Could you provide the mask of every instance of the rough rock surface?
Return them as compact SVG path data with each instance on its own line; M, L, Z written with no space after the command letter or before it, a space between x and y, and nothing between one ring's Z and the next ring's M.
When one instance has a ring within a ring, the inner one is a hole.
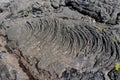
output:
M120 70L116 71L114 68L116 62L120 62L120 0L12 0L8 1L4 1L0 3L0 61L0 80L120 80Z

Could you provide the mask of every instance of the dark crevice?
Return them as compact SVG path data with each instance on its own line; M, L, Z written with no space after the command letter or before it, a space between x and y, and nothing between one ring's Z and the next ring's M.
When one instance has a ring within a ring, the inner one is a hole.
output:
M72 1L71 2L67 2L66 5L67 6L70 8L73 8L71 9L76 10L80 13L84 15L87 15L93 18L97 21L103 23L104 22L101 16L100 12L96 13L92 11L87 9L88 8L83 7L76 3Z
M30 80L39 80L35 78L31 73L29 69L29 68L26 67L21 60L24 59L24 56L23 56L21 51L18 49L18 53L15 54L19 56L19 61L18 59L19 65L22 69L24 73L25 72L27 75L29 79Z
M3 13L3 9L0 8L0 13Z
M20 58L20 56L19 56L16 54L14 54L18 57L17 59L18 59L19 66L21 69L22 67L23 73L24 71L27 75L29 79L30 80L38 80L36 79L35 79L29 71L23 64L19 59L18 58L19 58ZM13 53L13 49L12 51L8 46L5 47L9 53Z
M35 79L26 67L22 62L20 59L21 59L22 56L23 58L22 52L18 49L14 49L10 47L7 45L5 45L5 49L6 49L8 53L12 54L16 54L14 55L18 58L16 58L18 61L20 69L21 67L24 73L25 72L26 73L28 78L30 79L28 80L38 80L36 79ZM9 40L8 39L6 35L5 37L7 44ZM14 50L17 50L18 53L15 53Z
M19 59L19 65L22 69L27 75L29 78L29 80L37 80L37 79L33 77L33 76L25 66Z

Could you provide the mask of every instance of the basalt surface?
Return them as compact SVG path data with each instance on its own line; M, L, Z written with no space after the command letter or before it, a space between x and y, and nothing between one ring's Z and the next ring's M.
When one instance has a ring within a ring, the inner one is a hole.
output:
M13 0L4 2L0 3L0 59L0 80L120 80L120 70L115 70L115 64L120 61L120 0Z

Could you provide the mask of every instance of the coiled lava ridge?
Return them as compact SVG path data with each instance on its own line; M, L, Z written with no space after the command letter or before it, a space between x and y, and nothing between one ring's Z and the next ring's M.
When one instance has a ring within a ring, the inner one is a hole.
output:
M116 62L119 61L119 49L120 51L117 41L113 41L107 32L108 31L99 31L94 25L86 24L83 22L74 20L70 21L61 19L46 17L40 17L42 18L25 19L23 23L23 20L16 19L12 21L6 23L2 24L1 31L5 32L6 36L7 36L8 46L13 49L19 49L20 53L21 54L15 53L20 56L20 62L24 62L22 64L29 72L33 77L33 78L37 80L41 80L43 78L40 76L44 75L44 76L43 80L45 78L53 80L62 79L64 80L64 76L62 76L62 75L67 68L73 68L73 70L78 70L79 76L85 74L93 74L99 71L102 71L102 73L100 72L105 77L108 72L113 68ZM11 25L13 26L8 27L7 25ZM40 73L43 71L45 74ZM96 80L95 77L96 77L94 74L94 79ZM83 75L83 79L80 80L84 80L84 76ZM75 77L79 79L81 78L77 77ZM97 76L99 75L100 77L99 73ZM69 79L72 80L72 78Z

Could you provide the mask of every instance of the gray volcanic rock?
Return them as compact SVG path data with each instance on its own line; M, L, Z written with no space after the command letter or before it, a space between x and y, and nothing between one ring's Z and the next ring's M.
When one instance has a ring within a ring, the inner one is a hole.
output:
M112 24L115 24L115 21L117 17L117 14L119 14L120 8L120 4L119 0L66 0L66 5L71 7L75 9L81 13L86 14L84 15L88 15L96 19L97 21L106 22L108 21ZM112 21L111 19L112 17ZM114 23L113 22L114 20Z
M25 74L22 69L21 68L20 66L19 68L19 62L18 61L13 54L9 54L8 51L7 49L6 51L5 44L6 46L5 39L2 37L0 37L0 80L28 80L29 79L27 75L26 76L26 72Z
M120 61L120 30L119 26L120 16L120 1L118 0L61 0L12 0L7 3L3 3L0 7L0 36L4 38L5 44L1 47L5 49L6 53L5 54L3 50L0 54L0 79L3 80L114 80L119 80L119 71L114 71L115 63ZM1 58L3 56L6 58Z
M115 71L114 69L112 70L108 73L108 77L109 76L111 80L119 80L120 78L119 74L120 76L120 71Z

